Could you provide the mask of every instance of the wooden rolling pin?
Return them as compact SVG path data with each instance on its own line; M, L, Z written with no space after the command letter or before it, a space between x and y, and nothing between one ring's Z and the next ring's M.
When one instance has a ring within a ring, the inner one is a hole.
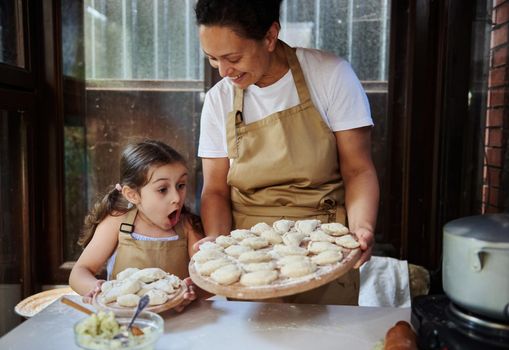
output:
M398 321L393 327L388 330L385 337L385 341L384 350L417 350L417 338L415 333L412 329L409 323L405 321Z

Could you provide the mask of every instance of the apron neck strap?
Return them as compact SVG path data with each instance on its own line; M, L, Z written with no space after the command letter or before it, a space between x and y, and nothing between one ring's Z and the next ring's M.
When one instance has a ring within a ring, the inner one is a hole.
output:
M301 67L296 55L295 48L292 48L282 41L280 39L279 41L283 46L285 50L285 54L290 68L293 76L294 81L298 94L301 104L308 101L310 98L310 96Z
M135 207L128 212L124 221L120 226L119 230L122 232L130 234L134 231L134 221L136 217L138 211Z

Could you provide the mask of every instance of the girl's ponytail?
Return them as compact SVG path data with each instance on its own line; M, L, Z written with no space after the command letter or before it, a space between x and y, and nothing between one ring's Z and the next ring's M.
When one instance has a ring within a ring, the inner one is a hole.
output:
M85 217L84 224L78 243L80 246L85 247L90 242L97 227L108 215L121 215L128 211L127 202L123 197L120 191L113 187L103 198L95 203L87 216Z

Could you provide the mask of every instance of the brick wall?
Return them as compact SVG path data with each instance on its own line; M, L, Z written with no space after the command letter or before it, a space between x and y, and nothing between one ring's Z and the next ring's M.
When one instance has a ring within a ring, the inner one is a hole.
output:
M490 65L488 85L488 106L486 118L484 146L485 151L484 168L483 201L483 212L490 213L509 211L509 153L507 152L509 136L509 10L509 0L494 0L493 5L492 19L494 24L491 39Z

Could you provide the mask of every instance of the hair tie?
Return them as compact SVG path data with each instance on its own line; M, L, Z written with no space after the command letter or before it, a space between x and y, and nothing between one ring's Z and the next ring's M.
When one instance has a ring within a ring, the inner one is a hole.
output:
M122 187L118 182L115 186L115 189L119 191L120 193L122 191Z

